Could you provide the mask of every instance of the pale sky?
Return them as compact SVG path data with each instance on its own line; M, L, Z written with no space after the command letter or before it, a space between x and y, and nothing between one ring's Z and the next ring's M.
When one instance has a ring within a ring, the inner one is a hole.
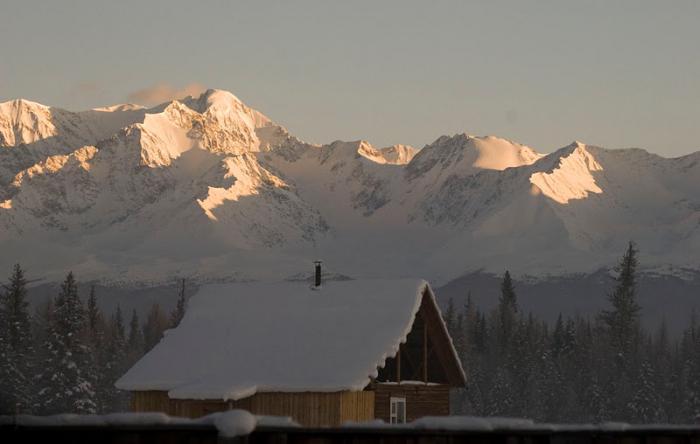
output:
M676 156L700 150L700 1L418 1L140 1L28 1L0 0L0 101L21 97L74 111L182 91L196 90L198 85L226 89L310 143L364 139L376 146L404 143L420 147L444 134L465 132L476 135L494 134L526 144L546 153L576 140L612 148L641 147L665 156Z

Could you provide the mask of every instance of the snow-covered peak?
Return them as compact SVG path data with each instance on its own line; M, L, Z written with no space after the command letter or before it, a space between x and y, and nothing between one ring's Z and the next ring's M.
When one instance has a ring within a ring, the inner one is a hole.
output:
M417 154L418 150L412 146L400 144L397 144L392 146L382 148L378 150L388 164L404 165L409 163L413 158Z
M37 156L48 156L56 154L65 154L83 145L91 145L110 137L120 129L142 120L146 111L143 107L131 104L125 104L96 108L87 111L73 112L22 99L18 99L0 104L0 146L13 147L24 144L31 145L32 152Z
M517 167L531 164L543 156L529 147L504 139L492 136L480 137L472 138L473 145L478 154L473 166L483 169L502 170L512 167Z
M125 103L123 104L119 104L101 107L94 108L90 111L105 112L124 112L141 110L146 109L141 105L129 103Z
M27 110L35 110L39 109L48 110L49 107L40 103L21 98L17 98L19 99L15 99L0 103L0 111L4 114L13 112L16 113L21 112Z
M436 169L442 172L461 175L474 173L479 170L503 170L507 168L530 165L543 156L527 146L492 136L474 137L467 134L459 134L452 136L443 136L419 151L408 165L407 175L411 179L425 174Z
M15 176L12 185L17 188L21 187L24 180L31 180L34 176L49 175L55 173L65 167L68 162L73 161L81 168L88 170L90 169L89 162L97 152L97 148L90 146L85 146L68 155L61 155L51 156L27 169L22 171Z
M229 91L214 89L208 89L197 97L188 96L182 100L187 106L200 113L206 112L210 107L225 108L235 106L242 105L242 101Z
M368 141L361 140L353 142L343 142L337 141L330 145L335 149L339 149L342 152L355 156L359 155L378 164L382 164L405 165L413 158L417 151L415 148L405 145L394 145L389 147L379 148L375 148Z
M387 163L385 158L381 152L373 147L370 143L363 140L359 142L359 145L357 149L357 153L364 157L373 161L377 163Z
M574 143L556 152L551 157L556 160L556 166L549 171L537 172L531 175L530 182L537 188L533 189L535 193L539 192L559 203L566 204L571 200L582 199L588 197L590 193L600 194L604 192L596 182L595 174L603 170L603 168L589 151L585 145L579 142Z
M299 273L298 263L317 256L329 257L345 275L405 276L420 273L447 279L472 268L501 269L506 264L533 272L606 265L617 252L615 239L636 239L658 263L696 266L700 227L700 153L668 160L640 149L610 150L575 142L545 157L524 145L493 136L477 137L466 134L443 136L419 151L405 145L377 148L362 140L317 146L302 142L227 91L209 90L197 97L168 102L149 109L127 104L73 112L20 99L0 104L0 245L7 253L3 267L17 260L60 277L67 266L98 279L120 276L136 281L165 279L180 271L215 279L230 277L232 269L247 278Z
M225 90L209 89L196 98L189 97L182 100L183 104L203 116L208 126L217 128L217 135L212 135L211 141L218 151L266 151L272 149L287 140L289 135L285 129L271 121L267 116L247 106L233 94Z
M405 165L412 156L412 147L401 145L378 149L374 147L368 142L364 140L352 141L342 141L338 140L320 147L319 156L321 163L330 163L335 165L340 163L344 163L351 159L367 159L373 163L381 165L386 164Z
M239 98L229 91L216 89L209 89L201 94L199 100L206 102L207 108L222 108L231 107L232 105L237 106L244 103Z
M169 165L173 159L178 158L183 153L197 146L198 141L189 136L192 125L193 112L178 102L172 102L162 113L145 115L143 123L134 124L140 129L140 141L139 145L142 165L157 167Z
M217 89L209 89L196 98L190 97L183 99L183 103L197 112L210 116L215 119L220 121L243 120L250 124L253 128L263 127L270 124L271 120L259 112L247 106L231 92Z
M0 103L0 146L11 147L19 145L31 143L56 135L56 128L52 122L50 108L41 104L23 99L17 99L11 101Z
M346 141L336 140L329 144L321 146L318 152L318 156L321 164L327 163L336 164L339 162L344 163L351 159L365 158L377 163L385 163L380 153L367 142L363 140L351 141Z

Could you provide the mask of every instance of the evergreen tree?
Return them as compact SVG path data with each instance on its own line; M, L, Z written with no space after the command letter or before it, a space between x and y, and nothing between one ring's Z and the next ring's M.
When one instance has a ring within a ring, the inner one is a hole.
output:
M0 295L0 412L4 413L27 412L31 405L31 360L33 356L33 348L30 318L26 296L26 280L22 268L16 263L8 283Z
M561 312L558 316L552 335L552 353L555 358L559 356L563 351L565 347L565 336L564 332L565 328Z
M670 340L666 320L664 319L655 334L653 342L650 346L650 350L646 352L649 358L651 366L656 376L654 383L659 397L659 407L660 415L659 422L666 423L673 422L672 413L674 409L674 405L678 402L674 388L677 375L677 371L675 367L675 360L670 347Z
M685 398L683 404L685 410L681 416L688 422L696 422L700 417L700 333L695 325L695 319L693 315L693 320L690 327L686 332L684 336L683 353L683 371L685 374Z
M481 313L477 310L476 315L475 325L473 331L473 340L477 353L482 354L486 352L488 341L488 328L487 321L485 313Z
M517 298L512 280L510 274L508 270L506 270L502 281L501 288L500 305L509 307L513 312L518 312L517 303Z
M185 287L185 279L182 279L180 288L179 295L177 302L176 307L171 314L170 321L170 328L173 328L177 327L184 316L186 308Z
M89 362L92 366L88 373L91 376L93 385L96 391L96 407L98 411L103 411L102 381L106 378L105 372L109 361L112 357L109 354L105 336L107 327L104 320L104 316L97 303L97 299L94 284L90 289L90 293L87 302L86 313L86 345L92 358Z
M643 330L639 322L639 308L636 301L636 248L631 243L617 268L616 286L610 294L611 308L595 319L558 317L550 333L549 326L531 314L525 318L520 311L510 275L504 275L498 306L487 316L474 307L469 297L463 311L455 314L454 327L455 342L468 377L466 390L459 393L453 404L456 412L475 415L524 416L543 422L597 423L607 421L619 421L643 423L660 422L691 423L700 420L700 327L694 314L680 341L673 341L664 322L653 336ZM464 346L460 346L460 338L465 338Z
M455 329L455 312L454 301L451 296L448 300L448 304L445 312L443 317L448 331L453 338L453 336Z
M498 312L499 325L498 326L498 334L500 345L505 350L508 346L515 332L517 320L517 315L518 309L517 302L517 298L509 271L505 271L501 286L501 294L499 299Z
M131 319L129 325L129 333L127 343L127 363L129 366L136 362L144 353L144 343L142 331L138 315L135 309L133 309Z
M452 334L452 337L455 348L459 356L465 356L465 346L466 348L464 333L464 313L458 313L455 320L454 325L454 330Z
M100 373L101 378L99 382L100 402L102 410L106 412L122 411L127 407L126 398L124 393L116 389L114 385L117 379L122 376L127 369L127 348L125 328L121 309L119 305L110 319L107 330L107 335L104 348L102 370Z
M463 396L467 399L463 402L469 409L460 413L473 415L480 414L484 415L486 411L486 404L489 400L488 396L489 392L489 385L487 381L489 365L486 357L488 337L488 328L486 319L484 314L478 311L469 298L468 300L465 319L472 319L467 326L467 335L469 339L467 355L462 357L467 377L466 393ZM472 310L475 312L471 315Z
M502 416L513 417L517 416L515 412L515 393L510 373L504 368L496 368L494 377L489 389L487 401L485 407L485 412L486 416Z
M116 339L116 342L122 344L122 349L124 349L126 345L125 340L126 340L126 336L122 313L121 309L118 304L116 310L112 317L110 323L110 332L112 337Z
M90 289L90 294L87 303L87 312L86 312L88 324L88 329L89 335L99 347L100 338L103 334L104 326L104 317L98 306L94 284Z
M163 333L167 328L168 322L158 303L154 303L149 312L145 323L143 327L143 334L144 348L145 352L149 351L159 342L163 335Z
M39 353L38 352L48 339L48 331L53 319L54 309L53 298L47 298L45 302L37 306L31 320L31 328L33 339L33 344L35 352L35 358Z
M34 396L32 401L31 410L31 414L39 414L48 413L43 404L45 396L43 391L47 389L47 381L43 381L47 376L46 364L48 357L47 345L51 336L51 327L53 323L55 309L53 298L48 297L44 302L37 306L32 317L32 329L34 352L31 361L34 372L30 375L31 381L31 389Z
M645 360L641 365L638 372L635 388L635 392L630 406L632 417L637 423L647 424L660 422L662 418L661 405L661 400L657 388L655 371L650 362Z
M616 352L621 356L631 352L638 332L638 322L640 307L636 300L636 281L637 251L633 242L630 242L624 255L616 269L617 273L615 290L609 294L608 298L612 306L611 310L602 311L601 318L607 328L611 344Z
M95 413L97 408L94 387L95 375L91 374L94 364L90 348L86 340L86 317L84 308L78 296L77 284L71 271L67 276L55 301L55 309L52 321L48 327L47 339L43 347L41 372L38 376L40 387L38 394L40 403L39 412L44 413L72 412L77 413Z
M637 250L631 241L616 269L615 287L608 297L612 309L603 311L599 316L601 323L601 331L604 335L600 346L607 358L601 362L601 380L608 395L610 420L628 420L635 416L634 408L637 389L638 371L641 361L638 346L640 337L639 314L640 308L636 300L636 282Z
M475 343L476 329L478 326L478 312L472 298L472 294L469 290L467 297L467 301L464 308L464 324L465 331L464 335L465 339L465 353L471 354L475 352Z
M3 334L7 339L9 345L12 349L17 351L26 349L30 343L30 317L28 311L28 303L26 299L26 280L24 276L24 272L19 264L15 264L8 285L4 286L5 291L0 300L0 308L5 322L2 327Z

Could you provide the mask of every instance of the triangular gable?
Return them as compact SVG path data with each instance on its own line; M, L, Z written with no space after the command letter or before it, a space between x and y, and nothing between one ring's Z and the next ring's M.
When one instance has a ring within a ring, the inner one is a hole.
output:
M420 382L444 384L454 387L463 387L466 381L465 374L430 287L426 284L422 291L418 309L416 313L409 331L405 337L397 353L388 358L378 372L377 382Z
M461 364L460 360L441 314L434 295L430 287L426 285L420 307L419 314L425 321L428 328L428 337L430 340L430 344L434 349L435 354L441 364L450 385L454 387L463 387L466 383L466 375Z

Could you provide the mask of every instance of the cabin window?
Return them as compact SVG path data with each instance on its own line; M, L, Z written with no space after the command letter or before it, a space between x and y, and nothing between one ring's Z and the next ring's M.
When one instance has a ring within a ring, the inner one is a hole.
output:
M406 398L392 397L390 399L390 423L395 424L399 424L406 423Z

